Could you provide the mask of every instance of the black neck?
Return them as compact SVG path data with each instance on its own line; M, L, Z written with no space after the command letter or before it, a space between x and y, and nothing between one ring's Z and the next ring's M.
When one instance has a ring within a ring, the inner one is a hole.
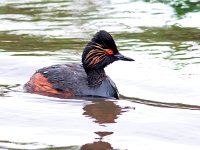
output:
M88 81L89 86L93 86L92 87L102 84L101 83L106 77L106 75L104 69L99 69L97 70L92 70L85 72L87 73Z

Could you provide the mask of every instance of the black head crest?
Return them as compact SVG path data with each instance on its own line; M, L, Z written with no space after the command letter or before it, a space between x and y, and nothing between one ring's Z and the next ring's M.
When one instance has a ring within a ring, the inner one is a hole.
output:
M118 52L117 47L113 38L109 33L103 30L99 30L101 31L97 32L91 40L91 42L94 42L99 44L103 46L103 48L108 49L112 49L114 53L117 53Z

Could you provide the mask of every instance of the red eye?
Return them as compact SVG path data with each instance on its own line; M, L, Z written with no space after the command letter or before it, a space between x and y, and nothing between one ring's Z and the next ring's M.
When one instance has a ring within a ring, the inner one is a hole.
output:
M108 51L107 49L107 54L112 55L113 53L113 51L109 49Z

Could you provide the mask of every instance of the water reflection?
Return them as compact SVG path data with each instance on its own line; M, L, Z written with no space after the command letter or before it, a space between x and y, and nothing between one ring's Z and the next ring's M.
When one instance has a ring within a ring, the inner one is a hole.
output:
M93 101L93 103L85 106L83 109L84 111L83 115L87 117L92 118L94 122L104 126L106 126L106 124L116 123L117 118L125 112L129 111L128 110L126 107L124 108L121 107L114 102L114 101L101 100L99 101ZM84 144L81 148L81 150L112 150L113 148L111 144L107 142L104 142L103 139L106 136L114 134L114 132L110 131L99 131L95 132L99 137L100 138L95 138L99 140L92 143L90 143Z
M196 28L182 27L177 26L173 25L175 26L153 27L141 27L142 31L133 33L128 32L130 33L123 32L125 33L116 34L116 37L122 41L126 38L131 39L127 42L121 42L120 45L125 50L129 50L132 46L131 50L132 49L138 53L139 53L143 55L149 54L148 55L158 59L162 58L163 60L161 61L169 61L166 63L171 63L170 67L174 70L180 70L191 65L192 64L200 63L199 58L199 48L200 30ZM165 63L161 63L162 65L167 64Z
M15 92L16 90L17 87L18 89L19 85L20 84L10 85L1 85L0 83L0 97L4 97L8 96L11 91Z
M100 141L97 142L89 143L82 146L81 149L82 150L113 150L112 146L109 144L111 143Z
M64 49L77 50L82 50L84 45L86 44L86 42L76 37L77 38L51 38L53 37L50 38L38 36L24 35L20 35L12 34L6 31L1 31L0 34L0 50L3 50L7 52L14 52L15 55L19 55L20 53L24 52L24 55L29 56L33 56L35 51L41 54L43 51L46 52L46 55L44 53L43 56L49 55L50 55L51 52L55 52L51 55L55 54L54 55L55 57L56 52Z
M160 2L169 3L169 5L171 5L174 9L176 12L176 13L180 18L187 13L194 11L196 11L200 10L199 0L175 0L171 1L167 0L166 1L160 0L144 0L147 2Z
M103 141L103 137L105 137L105 136L113 134L113 132L109 132L106 131L102 132L95 132L98 136L99 134L99 141L94 141L96 142L84 144L81 148L81 150L113 150L113 148L111 144L107 142Z
M97 101L92 104L88 105L87 105L82 109L86 112L82 113L87 117L93 118L94 120L94 122L101 124L111 123L115 123L117 121L115 121L118 117L118 116L122 114L122 108L114 103L115 102L109 101Z

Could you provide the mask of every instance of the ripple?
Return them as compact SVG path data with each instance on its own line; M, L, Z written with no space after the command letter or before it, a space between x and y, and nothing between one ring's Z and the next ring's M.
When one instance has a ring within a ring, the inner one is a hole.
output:
M200 64L200 44L199 13L195 7L188 10L178 9L169 3L162 3L158 1L151 3L146 1L116 0L105 0L101 1L93 0L86 1L44 0L0 0L0 67L0 128L1 134L0 147L5 149L10 148L16 148L26 149L30 148L63 149L77 149L97 146L101 145L116 149L199 149L199 136L200 78L199 68ZM80 63L82 51L84 47L96 31L101 29L108 30L114 37L121 53L135 59L134 63L118 61L107 67L106 72L116 83L122 98L119 102L82 99L65 100L25 93L22 92L23 84L27 82L33 73L38 69L52 64L74 62ZM185 11L181 15L179 11Z

